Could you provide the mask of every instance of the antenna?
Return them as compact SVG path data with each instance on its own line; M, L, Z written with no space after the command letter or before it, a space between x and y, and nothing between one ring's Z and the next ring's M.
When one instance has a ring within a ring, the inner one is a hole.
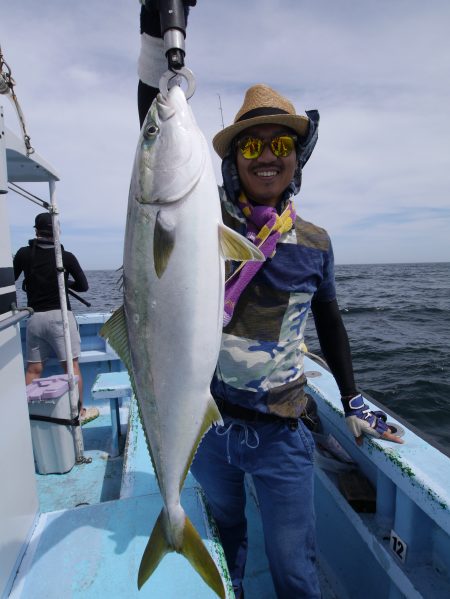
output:
M222 129L224 129L223 111L222 109L221 98L220 94L218 92L219 104L219 108L221 115Z

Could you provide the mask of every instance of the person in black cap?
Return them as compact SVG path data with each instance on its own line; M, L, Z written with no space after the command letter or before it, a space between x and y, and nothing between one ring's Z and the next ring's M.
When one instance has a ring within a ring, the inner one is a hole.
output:
M45 212L37 215L35 219L36 238L29 240L28 246L22 247L16 253L13 260L15 281L24 272L24 281L23 288L26 292L28 304L34 311L27 324L26 353L27 353L26 384L41 376L46 359L55 354L66 373L67 367L55 257L52 220L51 213ZM86 410L82 404L82 379L78 360L80 353L80 338L75 318L72 312L67 290L68 288L80 292L85 292L89 288L87 279L75 256L61 246L63 264L65 271L66 295L74 374L78 376L78 384L80 407L80 416L82 420L86 417Z

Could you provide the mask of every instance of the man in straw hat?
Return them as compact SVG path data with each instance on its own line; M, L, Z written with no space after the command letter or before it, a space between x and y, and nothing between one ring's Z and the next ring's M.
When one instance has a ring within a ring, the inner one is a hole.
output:
M372 413L355 387L349 344L336 299L332 245L325 230L301 219L296 213L292 197L300 191L302 170L316 145L319 119L317 110L299 116L290 101L266 85L258 84L248 89L233 124L220 131L213 139L214 149L222 160L223 185L220 190L224 222L256 243L267 258L263 263L248 262L243 266L234 263L226 281L224 325L221 351L211 389L225 423L209 431L202 441L191 469L204 490L218 526L236 596L242 599L247 548L244 473L252 474L264 527L265 545L277 598L290 599L321 597L315 563L315 530L313 500L313 432L321 426L311 410L311 399L306 395L302 353L303 333L310 307L313 313L321 348L339 387L348 425L360 444L363 433L400 442L387 428L383 412ZM138 100L141 125L157 90L159 78L167 66L160 37L159 16L148 0L141 12L141 43Z

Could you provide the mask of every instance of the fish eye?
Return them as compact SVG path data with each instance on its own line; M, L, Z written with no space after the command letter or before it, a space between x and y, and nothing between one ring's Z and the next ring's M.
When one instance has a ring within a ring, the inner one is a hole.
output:
M159 129L156 125L152 123L147 126L144 130L144 136L146 139L150 139L155 137L159 134Z

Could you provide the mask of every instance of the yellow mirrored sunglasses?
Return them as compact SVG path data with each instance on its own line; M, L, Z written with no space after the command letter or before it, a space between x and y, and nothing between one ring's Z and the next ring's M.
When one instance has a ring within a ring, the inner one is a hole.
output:
M273 154L277 157L286 157L290 155L295 148L297 141L297 137L294 135L278 135L269 140L265 140L255 136L247 136L237 141L237 146L245 159L257 159L262 153L266 145L268 144Z

